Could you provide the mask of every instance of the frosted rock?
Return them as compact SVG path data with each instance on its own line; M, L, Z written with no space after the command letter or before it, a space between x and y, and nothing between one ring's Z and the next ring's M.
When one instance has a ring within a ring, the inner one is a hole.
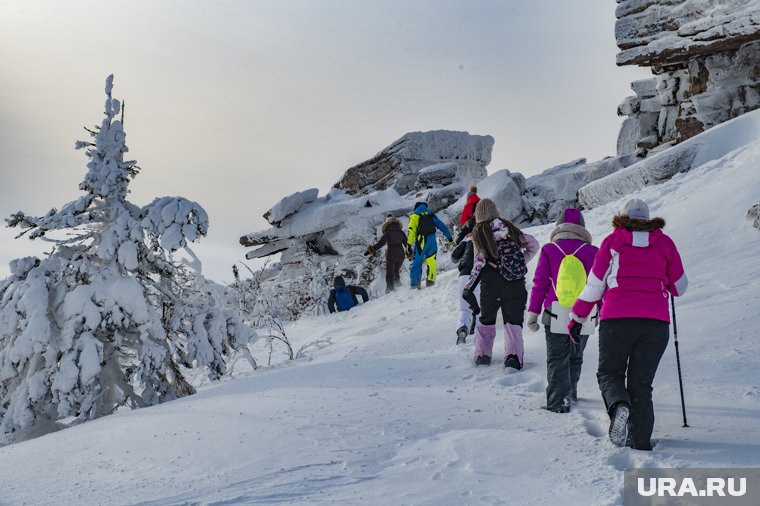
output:
M729 2L716 2L712 0L670 0L660 1L624 0L619 3L616 13L617 19L615 33L618 45L622 49L617 58L618 64L661 65L685 60L697 54L708 54L735 50L746 42L760 38L760 4L755 0L733 0Z
M659 113L662 107L659 96L648 98L640 101L640 111L646 113L646 112L653 113Z
M445 186L451 184L457 176L457 172L458 164L449 162L434 165L424 168L417 174L416 187L419 189Z
M348 169L334 186L352 195L360 195L393 187L401 196L414 190L418 173L425 168L444 162L455 163L458 167L457 175L466 184L472 184L484 178L487 173L485 168L490 162L494 139L490 136L471 135L465 132L438 130L427 132L414 132L406 134L369 160Z
M314 201L317 199L319 191L316 187L301 192L297 192L282 199L264 214L264 218L270 223L274 225L278 224L291 215L295 213L305 205Z
M644 79L635 81L631 83L631 88L639 98L644 98L653 97L657 95L657 83L655 78Z
M634 114L639 111L641 103L640 97L636 96L631 96L625 98L622 103L618 106L617 113L620 116L629 116Z
M757 203L748 210L746 217L752 224L753 227L760 230L760 203Z
M579 203L586 208L594 208L622 197L649 185L656 184L670 178L677 173L688 171L705 163L722 157L740 147L760 137L760 111L754 111L717 126L673 147L656 152L643 160L606 177L594 181L581 188L578 193Z
M626 156L612 157L590 163L583 159L578 160L551 168L539 175L531 177L526 180L526 197L530 204L531 213L524 216L525 221L541 223L554 220L559 209L576 203L578 198L578 190L591 182L619 171L630 165L636 161L636 155L624 155Z

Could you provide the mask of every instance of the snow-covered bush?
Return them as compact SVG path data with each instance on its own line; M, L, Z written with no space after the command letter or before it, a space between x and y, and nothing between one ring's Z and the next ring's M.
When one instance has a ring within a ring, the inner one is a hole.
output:
M141 209L127 200L129 182L140 172L135 161L125 160L126 146L119 101L111 97L113 75L106 79L105 116L100 126L90 130L91 141L77 141L76 149L86 149L88 171L80 187L85 195L38 218L19 212L7 219L8 226L23 229L19 235L51 242L54 248L45 259L23 258L11 262L11 275L0 284L0 430L7 432L50 424L71 417L81 421L109 414L121 406L141 407L191 394L194 390L182 373L183 367L208 367L212 379L225 373L225 356L244 347L255 334L231 310L222 308L193 272L172 260L172 252L207 234L209 218L201 206L181 197L162 197Z

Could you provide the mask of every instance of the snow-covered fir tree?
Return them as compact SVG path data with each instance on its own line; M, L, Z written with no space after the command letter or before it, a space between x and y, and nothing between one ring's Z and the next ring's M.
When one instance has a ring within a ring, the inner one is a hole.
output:
M89 159L86 176L80 186L85 195L38 218L19 212L7 219L8 226L23 229L19 235L51 242L54 250L44 259L29 257L11 261L11 275L0 284L0 429L5 432L52 425L63 419L83 421L111 413L121 406L141 407L192 394L194 390L181 371L188 367L207 367L213 380L226 372L225 358L240 349L250 357L246 345L256 334L231 310L220 307L195 273L172 259L172 252L206 235L208 228L208 215L200 205L181 197L162 197L141 208L127 201L129 183L140 171L135 161L123 159L127 151L120 102L111 96L113 75L106 78L105 116L100 126L90 130L91 141L77 141L76 149L85 149Z

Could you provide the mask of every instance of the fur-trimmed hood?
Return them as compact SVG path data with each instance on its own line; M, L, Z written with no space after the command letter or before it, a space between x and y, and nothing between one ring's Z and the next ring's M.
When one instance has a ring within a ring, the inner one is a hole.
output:
M612 221L612 225L616 228L622 228L631 232L652 232L661 229L665 227L665 220L658 217L648 220L637 218L632 218L626 215L616 215Z
M660 218L655 218L648 220L636 218L632 218L625 215L619 215L614 217L612 222L615 227L613 234L624 244L629 244L635 247L645 248L653 245L662 239L665 235L662 229L665 225L664 219Z
M383 234L389 230L402 230L401 222L395 218L390 218L384 222L381 229Z

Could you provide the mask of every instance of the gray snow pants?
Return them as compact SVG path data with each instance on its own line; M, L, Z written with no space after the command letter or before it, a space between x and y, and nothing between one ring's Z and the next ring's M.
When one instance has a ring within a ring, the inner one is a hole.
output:
M583 355L589 336L581 336L581 341L577 345L571 342L568 335L551 333L549 325L545 326L547 362L547 386L546 390L547 402L547 409L551 411L562 411L564 399L577 400L577 384L580 377L583 360Z
M667 346L669 338L669 323L662 321L643 318L604 319L599 326L599 362L597 376L599 387L608 412L618 402L627 402L631 409L629 421L629 427L634 449L651 450L651 436L655 419L652 400L652 385L659 362Z

